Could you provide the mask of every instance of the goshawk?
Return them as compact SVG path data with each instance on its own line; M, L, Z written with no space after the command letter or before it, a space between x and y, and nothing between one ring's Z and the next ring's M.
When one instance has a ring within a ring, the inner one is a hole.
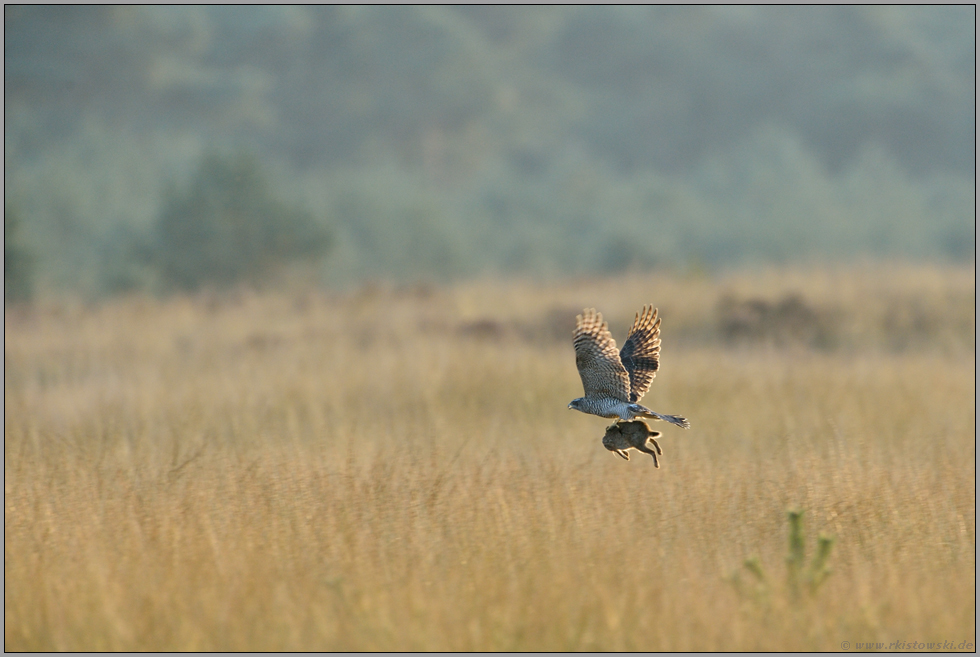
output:
M660 343L660 320L654 307L645 305L641 312L637 313L622 350L617 352L616 345L601 314L592 309L587 309L578 317L573 340L578 370L583 383L585 396L571 401L568 408L603 417L629 421L635 418L647 418L663 420L684 428L690 428L690 423L683 416L659 414L637 403L647 391L659 367Z

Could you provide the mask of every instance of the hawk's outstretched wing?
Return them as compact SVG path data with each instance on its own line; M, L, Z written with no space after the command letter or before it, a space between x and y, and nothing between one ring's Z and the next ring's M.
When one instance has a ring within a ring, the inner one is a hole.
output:
M582 315L578 315L573 341L576 354L576 364L583 383L586 398L610 397L625 401L629 401L630 378L620 359L615 343L601 314L592 309L586 309Z
M630 392L629 401L636 404L649 389L659 367L660 344L660 319L657 315L657 309L650 306L644 306L641 312L637 314L620 354L621 362L629 376Z

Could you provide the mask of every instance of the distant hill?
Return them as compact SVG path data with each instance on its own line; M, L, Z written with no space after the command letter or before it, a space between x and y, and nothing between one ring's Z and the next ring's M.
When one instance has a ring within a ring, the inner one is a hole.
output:
M206 153L247 153L263 161L270 186L301 205L336 235L335 247L322 260L320 275L327 284L374 278L456 278L494 272L550 276L648 267L873 256L951 259L973 257L975 180L975 7L76 7L7 6L5 10L5 190L21 212L24 242L33 250L40 288L102 292L134 265L132 244L149 241L161 220L168 188L188 188ZM152 287L153 274L126 279Z

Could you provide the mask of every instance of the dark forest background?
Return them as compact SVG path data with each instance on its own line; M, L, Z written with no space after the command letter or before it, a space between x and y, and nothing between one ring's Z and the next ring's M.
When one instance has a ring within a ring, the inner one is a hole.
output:
M500 274L552 278L658 267L709 269L749 264L872 258L935 261L971 260L975 253L975 7L70 7L6 6L5 11L5 289L8 299L52 292L100 295L135 289L158 291L247 282L270 284L297 276L335 287L371 280L449 280Z

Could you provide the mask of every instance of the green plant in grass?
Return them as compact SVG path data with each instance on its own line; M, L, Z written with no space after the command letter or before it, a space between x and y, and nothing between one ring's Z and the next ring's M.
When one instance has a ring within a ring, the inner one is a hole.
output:
M789 552L786 559L787 568L786 581L786 589L788 597L795 602L800 600L803 593L813 596L831 573L828 562L836 538L822 534L818 535L817 550L808 567L806 567L804 534L802 517L804 511L796 510L788 510L787 515L789 526ZM772 593L772 585L757 555L745 559L743 567L751 575L751 579L744 578L739 570L734 572L728 579L740 595L755 602L768 602Z

